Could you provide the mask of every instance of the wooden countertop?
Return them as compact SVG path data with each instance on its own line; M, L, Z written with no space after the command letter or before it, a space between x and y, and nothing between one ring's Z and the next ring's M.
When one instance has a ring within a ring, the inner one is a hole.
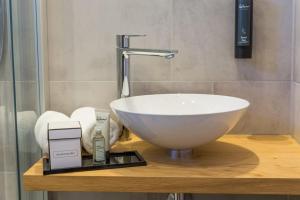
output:
M60 174L43 176L42 169L42 163L40 160L30 168L24 175L25 190L70 191L118 192L153 192L168 193L172 192L193 193L218 194L283 194L300 195L300 145L290 136L285 135L273 136L226 135L217 141L207 145L200 147L195 150L192 158L175 161L170 159L167 151L149 144L135 137L130 142L120 142L114 147L114 151L133 150L138 150L148 162L148 166L128 168L103 170Z

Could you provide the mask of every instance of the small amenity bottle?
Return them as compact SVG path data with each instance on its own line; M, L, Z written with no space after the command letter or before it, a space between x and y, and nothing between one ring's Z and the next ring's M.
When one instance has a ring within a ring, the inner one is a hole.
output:
M98 163L100 164L105 162L106 161L105 144L105 139L103 135L100 127L96 127L96 134L94 138L93 139L93 159L94 163Z
M106 112L102 112L96 111L96 118L97 124L96 126L101 128L102 134L105 139L105 144L106 162L109 163L110 161L110 114Z

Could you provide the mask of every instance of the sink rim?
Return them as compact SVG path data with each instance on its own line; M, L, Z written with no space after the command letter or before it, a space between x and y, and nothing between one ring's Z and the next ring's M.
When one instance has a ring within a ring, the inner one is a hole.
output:
M114 112L119 111L125 113L139 115L158 116L175 117L196 116L203 116L221 114L233 112L246 109L250 106L250 102L247 100L241 98L230 96L222 95L210 94L206 94L186 93L173 93L171 94L156 94L144 95L140 95L124 98L117 99L111 102L110 105L111 108ZM222 111L205 112L201 113L202 112L196 113L186 113L182 114L178 113L172 113L168 114L164 113L151 113L147 112L129 111L129 109L125 109L117 106L117 104L121 102L122 101L126 101L139 97L147 97L160 96L164 96L164 95L168 96L177 95L187 96L191 95L200 96L212 96L221 98L224 97L240 103L240 105L233 108Z

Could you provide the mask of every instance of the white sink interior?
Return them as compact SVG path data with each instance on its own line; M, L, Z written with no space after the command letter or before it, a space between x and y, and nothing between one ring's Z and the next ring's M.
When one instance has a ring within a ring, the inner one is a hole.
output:
M124 98L113 101L110 105L112 109L122 123L131 131L143 139L149 142L159 146L171 149L190 149L207 143L215 140L232 129L237 123L245 112L249 105L248 101L238 98L218 95L196 94L159 94L157 95L149 95Z

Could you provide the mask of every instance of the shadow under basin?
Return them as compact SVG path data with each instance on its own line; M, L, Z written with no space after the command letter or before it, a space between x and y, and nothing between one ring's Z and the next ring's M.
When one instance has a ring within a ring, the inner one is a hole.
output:
M186 169L191 170L195 169L195 172L200 174L209 176L215 174L215 175L219 174L223 176L236 176L244 174L254 169L259 163L259 159L255 153L248 149L244 147L229 143L217 141L204 145L193 150L192 156L188 158L177 159L175 160L170 157L170 150L165 149L146 143L142 141L132 142L131 149L138 149L139 151L149 164L154 164L156 163L162 167L166 168L174 166L181 167Z

